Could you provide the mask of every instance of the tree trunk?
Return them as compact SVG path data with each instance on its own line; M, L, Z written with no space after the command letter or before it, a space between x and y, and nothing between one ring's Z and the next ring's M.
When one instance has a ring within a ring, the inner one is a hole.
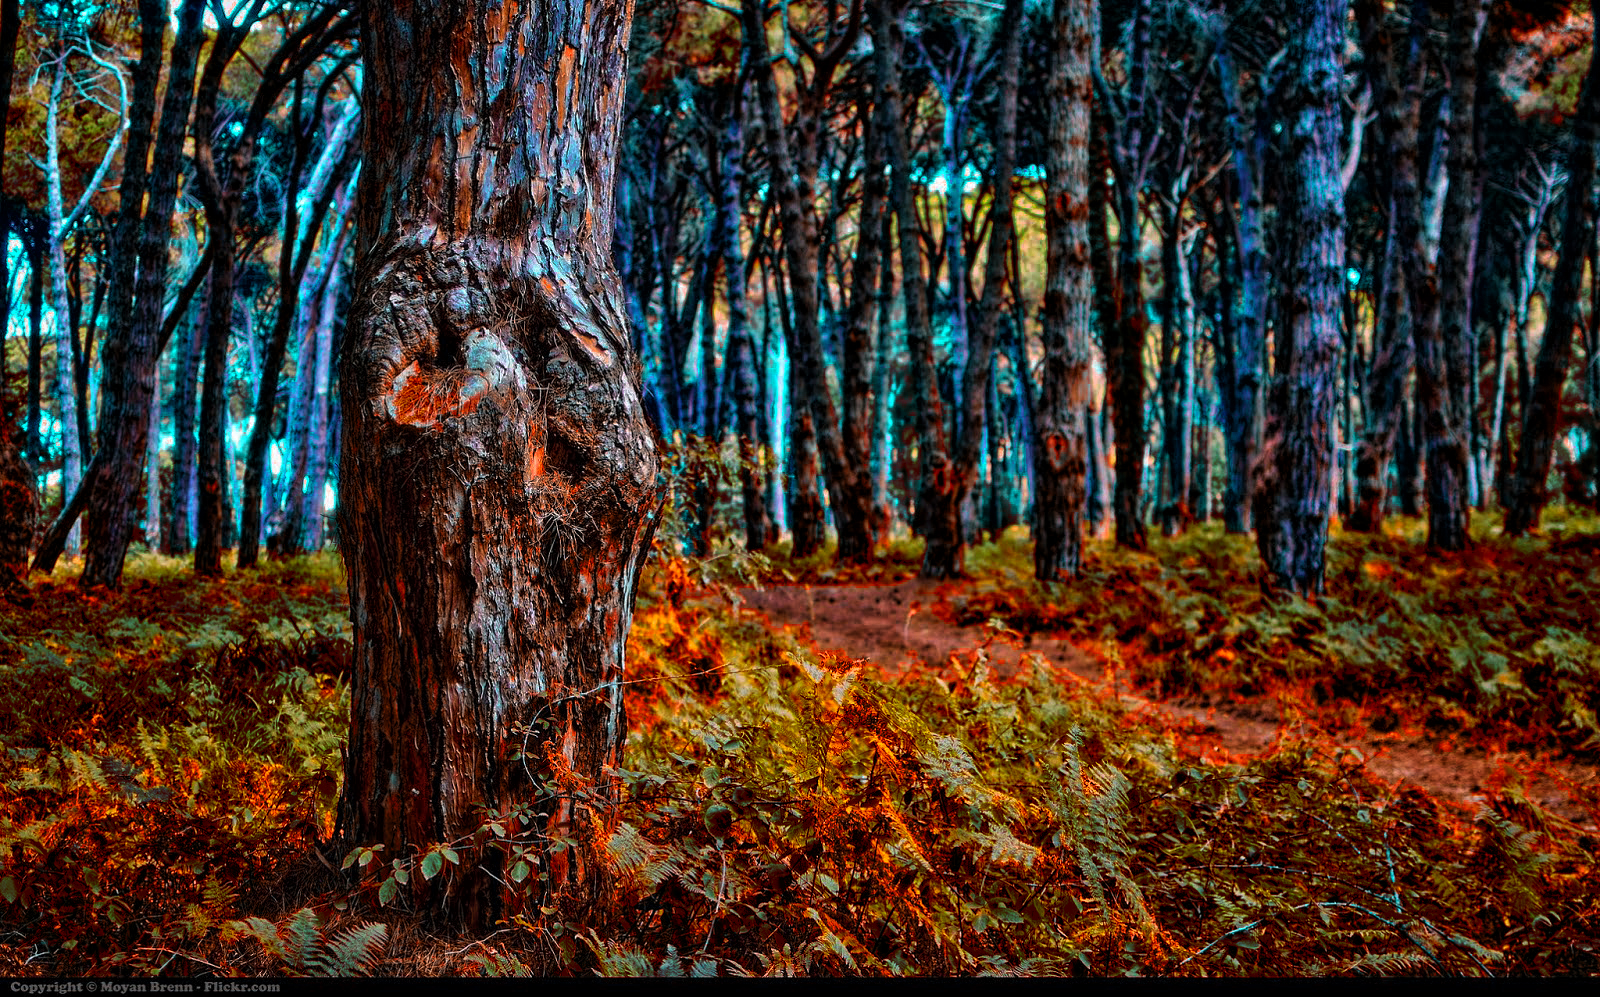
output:
M1322 592L1325 575L1325 550L1331 502L1331 429L1340 338L1338 325L1345 270L1343 193L1340 182L1342 134L1340 107L1343 36L1348 0L1295 0L1293 22L1302 28L1290 44L1288 106L1284 108L1286 174L1280 211L1289 268L1282 285L1276 342L1276 370L1256 497L1258 548L1273 586L1304 596Z
M1411 430L1402 425L1406 384L1412 366L1414 337L1407 333L1413 309L1408 292L1409 273L1401 258L1409 251L1401 238L1408 214L1402 201L1407 180L1415 191L1420 123L1421 73L1425 73L1419 35L1414 31L1405 63L1397 66L1393 40L1386 19L1384 5L1376 0L1357 0L1355 10L1384 142L1381 170L1387 180L1387 216L1379 274L1372 363L1367 374L1365 431L1356 452L1354 509L1344 528L1361 532L1378 532L1387 513L1389 468ZM1409 85L1401 91L1401 73Z
M535 842L578 838L576 849L536 848L538 903L581 908L604 900L604 865L593 853L596 820L615 798L614 775L628 730L623 705L624 644L657 513L657 444L642 404L621 286L612 263L613 189L631 3L619 0L533 4L509 10L474 1L448 16L402 2L365 8L362 41L367 67L354 296L341 372L343 435L339 540L349 574L356 652L344 819L355 839L405 857L436 842L467 842L489 813L518 813L534 821ZM429 898L476 925L493 922L509 899L496 880L497 863L485 855L481 868L452 871Z
M1223 495L1226 531L1243 534L1251 528L1251 470L1258 456L1258 411L1262 392L1266 326L1267 260L1260 174L1265 142L1259 128L1247 130L1237 76L1225 45L1218 49L1218 77L1226 101L1230 160L1238 193L1237 214L1226 206L1234 225L1230 240L1234 248L1238 275L1237 304L1231 292L1225 299L1232 313L1225 319L1232 332L1232 349L1227 352L1227 377L1221 386L1228 472Z
M1561 395L1571 361L1574 330L1580 320L1582 274L1596 225L1592 192L1596 168L1596 141L1600 126L1600 30L1592 39L1592 53L1573 123L1560 254L1552 282L1548 317L1522 424L1521 443L1504 526L1507 536L1518 536L1537 526L1548 497L1546 484L1559 425Z
M172 221L200 44L203 0L186 0L179 12L179 31L175 38L147 190L148 202L139 230L137 272L126 329L112 329L103 356L103 388L99 441L91 473L93 486L86 515L87 555L80 585L115 587L120 583L124 559L138 515L138 498L151 424L147 416L156 387ZM166 17L164 7L153 16Z
M815 58L810 81L801 96L797 140L792 148L786 129L766 37L764 5L760 0L743 0L744 43L749 47L772 168L769 178L778 206L784 253L793 305L791 356L802 393L793 399L807 408L838 534L840 559L847 562L869 561L873 553L870 467L854 464L844 444L838 407L828 386L819 317L820 301L818 284L820 240L814 205L820 133L819 106L828 92L834 68L855 37L860 0L851 7L851 27Z
M206 304L202 301L190 307L191 315L183 321L175 351L172 401L174 440L172 458L172 482L163 507L162 552L170 556L181 556L192 552L192 538L190 508L196 489L196 399L205 324Z
M1094 278L1090 250L1090 170L1088 140L1093 92L1092 61L1099 54L1099 11L1093 0L1055 0L1051 22L1051 64L1046 86L1051 110L1046 137L1046 276L1042 318L1043 364L1033 437L1036 492L1034 509L1035 575L1043 582L1078 576L1082 569L1082 530L1089 451L1090 326L1094 312Z
M729 318L728 359L732 374L736 433L739 447L741 496L745 522L745 543L747 551L764 551L771 526L760 482L760 417L754 344L749 320L746 261L740 235L740 219L744 193L743 180L744 133L743 122L744 68L734 86L731 105L724 119L720 143L721 158L718 195L716 207Z
M39 236L37 219L30 226L30 235L23 241L29 260L30 275L29 288L29 327L28 350L26 451L30 461L37 465L43 465L44 455L41 433L42 356L43 350L42 321L44 274L43 241Z
M1418 232L1404 243L1409 268L1408 281L1413 297L1413 337L1416 344L1419 398L1424 411L1426 478L1430 546L1445 550L1463 550L1469 542L1469 413L1466 408L1472 333L1471 298L1480 203L1475 144L1475 105L1477 48L1489 0L1457 3L1450 21L1451 116L1448 128L1449 164L1440 256L1436 268L1427 265L1427 217L1417 218ZM1412 18L1425 27L1428 10L1426 0L1419 0Z
M911 162L899 62L904 51L904 8L895 0L873 0L869 5L872 16L875 72L884 121L889 125L887 140L892 173L890 202L897 226L901 282L906 314L906 344L909 357L918 457L918 480L915 492L914 531L925 538L922 574L933 575L954 562L959 567L961 537L958 503L940 501L939 496L952 492L954 471L947 434L945 408L938 380L919 237L919 225L911 190Z

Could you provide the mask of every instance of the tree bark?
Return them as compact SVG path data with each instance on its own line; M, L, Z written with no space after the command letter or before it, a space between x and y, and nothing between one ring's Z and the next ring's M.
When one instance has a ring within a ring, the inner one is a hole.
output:
M1385 17L1384 5L1376 0L1356 0L1355 11L1384 143L1383 174L1387 181L1387 217L1378 281L1379 289L1372 362L1367 376L1366 427L1356 453L1354 510L1344 524L1348 530L1378 533L1387 514L1389 468L1410 429L1403 427L1405 386L1413 363L1415 338L1408 333L1408 320L1414 320L1408 268L1401 258L1409 252L1402 236L1409 216L1421 210L1402 203L1409 189L1415 199L1421 106L1422 61L1421 28L1412 33L1406 59L1398 65L1392 35ZM1421 224L1413 217L1419 235Z
M939 386L928 309L927 287L919 242L920 228L911 191L911 164L899 64L904 48L904 7L895 0L871 0L871 9L878 97L888 129L887 136L891 174L890 204L897 226L901 280L906 316L906 342L911 370L911 390L916 413L915 427L918 453L918 481L915 490L914 531L926 539L922 570L928 576L959 558L960 531L959 506L939 502L938 496L952 490L954 469L948 441L945 406Z
M1478 162L1482 140L1478 120L1480 108L1478 70L1480 42L1491 0L1457 3L1450 19L1450 102L1448 182L1438 265L1442 340L1446 387L1445 397L1446 437L1436 453L1430 452L1430 542L1443 549L1460 550L1468 544L1474 461L1472 444L1476 423L1477 354L1473 307L1484 178Z
M1522 422L1521 442L1504 527L1506 535L1518 536L1537 526L1548 497L1546 486L1560 420L1561 395L1571 362L1574 332L1581 319L1581 289L1584 264L1594 235L1595 217L1592 191L1596 172L1596 142L1600 127L1600 31L1596 31L1592 44L1592 55L1573 120L1560 254L1553 277L1547 321Z
M853 462L854 446L847 453L837 406L827 384L825 358L819 323L819 233L814 205L820 131L819 111L831 84L832 74L858 34L860 0L851 4L848 27L835 34L830 24L829 46L815 55L811 78L800 100L796 141L792 147L783 116L766 35L763 0L743 0L743 34L750 52L772 168L769 178L778 207L789 286L793 305L791 359L802 394L791 401L806 407L839 538L839 558L846 562L867 562L873 555L870 466ZM793 524L799 547L800 524Z
M364 9L363 171L358 192L356 274L341 376L343 430L339 526L350 587L356 658L343 821L357 841L386 844L388 856L471 838L488 813L516 812L533 821L535 843L578 838L575 849L536 847L538 903L585 906L604 899L604 864L591 852L594 818L615 799L614 775L628 730L623 705L623 655L637 584L658 515L657 443L643 406L622 288L612 263L613 183L632 4L627 0L544 0L505 7L478 0L447 12L401 0ZM489 923L507 900L488 856L435 887L429 899L470 922Z
M1093 89L1091 61L1099 55L1099 10L1094 0L1055 0L1051 22L1051 64L1046 84L1050 110L1045 151L1046 187L1046 278L1042 319L1043 366L1033 432L1035 483L1033 530L1035 575L1043 582L1078 576L1082 569L1082 530L1089 452L1090 326L1094 311L1094 275L1090 250L1090 160L1088 147Z
M172 221L200 45L203 0L186 0L179 11L179 28L173 44L167 83L146 191L149 200L139 227L137 270L125 329L112 328L102 359L102 397L98 447L90 471L93 490L86 511L87 556L79 585L116 587L120 583L124 559L138 516L138 497L149 445L151 397L155 394ZM164 6L152 16L166 18Z
M1256 497L1258 545L1271 585L1306 597L1323 591L1325 573L1325 548L1331 504L1331 426L1335 409L1334 389L1340 345L1339 318L1344 282L1344 200L1340 180L1342 133L1340 109L1343 33L1348 0L1295 0L1294 23L1303 27L1289 46L1290 90L1284 111L1287 168L1280 210L1289 266L1282 286L1276 339L1276 367Z
M1238 194L1238 211L1234 215L1224 203L1233 223L1232 242L1234 249L1238 276L1237 303L1231 293L1225 298L1232 313L1225 318L1232 333L1232 349L1226 352L1226 375L1222 390L1228 471L1223 498L1226 531L1245 534L1251 527L1252 498L1250 472L1258 456L1258 412L1262 392L1266 326L1267 262L1260 174L1264 142L1259 128L1247 130L1236 72L1225 44L1218 49L1218 77L1226 101L1230 160Z
M764 551L771 526L760 481L760 418L754 345L749 318L746 259L741 241L740 220L744 194L743 173L744 137L743 116L746 64L736 80L720 138L721 157L716 211L729 317L728 358L732 374L736 432L740 455L740 479L747 551ZM748 61L747 49L742 57Z

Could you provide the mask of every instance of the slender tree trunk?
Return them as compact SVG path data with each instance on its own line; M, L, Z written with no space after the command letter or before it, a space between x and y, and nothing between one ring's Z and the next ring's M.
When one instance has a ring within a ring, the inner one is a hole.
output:
M321 299L315 326L314 345L315 362L307 450L307 487L303 496L297 492L289 497L297 519L294 532L297 549L317 550L321 548L325 490L329 465L330 442L337 427L332 410L331 377L332 360L335 355L335 325L343 289L344 251L351 231L347 228L335 244L327 284Z
M1090 445L1087 436L1090 378L1090 327L1094 311L1094 277L1090 249L1090 166L1088 150L1093 83L1090 62L1099 55L1099 6L1090 0L1055 0L1051 22L1051 66L1046 86L1051 110L1046 138L1046 276L1042 329L1044 363L1034 426L1035 505L1034 509L1035 575L1043 582L1078 576L1082 569L1082 526Z
M1284 108L1287 176L1280 207L1290 269L1282 283L1276 346L1276 370L1256 498L1258 545L1267 573L1275 587L1305 596L1323 591L1326 541L1330 511L1331 426L1340 339L1338 326L1345 268L1343 194L1340 183L1342 135L1340 108L1343 38L1348 0L1294 0L1293 21L1303 29L1290 41L1288 106Z
M740 456L740 479L747 551L764 551L770 526L760 480L760 418L754 345L749 317L745 255L741 241L740 220L743 197L743 162L744 146L743 113L744 80L748 67L748 53L743 56L746 64L734 86L730 107L725 117L720 142L721 157L716 208L729 318L728 359L732 373L735 414L735 426Z
M1560 255L1552 281L1548 318L1522 423L1521 442L1505 523L1505 534L1516 537L1536 527L1548 498L1546 487L1560 416L1561 395L1571 362L1574 329L1580 322L1582 274L1596 225L1592 192L1596 168L1596 141L1600 126L1600 31L1595 31L1591 59L1573 121Z
M813 67L812 80L802 97L795 148L791 149L766 38L764 3L760 0L742 0L744 40L749 48L772 168L769 179L777 202L793 310L790 355L801 391L793 400L808 409L810 428L821 464L839 537L839 558L845 562L869 561L873 552L870 467L853 464L844 442L839 412L826 380L826 364L819 321L819 286L820 235L814 205L821 124L815 106L827 91L833 69L855 31L850 29ZM856 23L858 6L852 4L852 24ZM801 530L795 526L797 550Z
M1412 367L1414 338L1408 331L1413 309L1408 286L1410 274L1402 259L1408 250L1401 236L1409 215L1421 209L1402 204L1403 188L1416 189L1422 72L1420 34L1413 31L1406 59L1398 65L1383 5L1377 0L1356 0L1355 8L1384 142L1383 172L1387 179L1387 217L1379 275L1372 363L1367 374L1366 427L1356 455L1354 508L1344 527L1358 532L1378 532L1387 513L1389 469L1410 430L1403 426L1406 384ZM1412 221L1420 237L1420 222Z
M955 470L950 451L945 407L938 381L919 238L919 225L911 190L911 163L899 64L904 48L904 8L894 0L873 0L868 5L871 11L878 96L888 128L889 159L892 170L890 203L897 223L901 281L906 314L906 343L909 356L918 456L918 481L915 490L914 531L926 539L922 573L929 575L960 559L959 505L939 501L939 496L953 491Z
M160 364L158 355L153 374L149 414L149 425L144 466L144 480L145 500L143 540L148 550L154 552L160 548L161 500L159 465L160 451L161 395Z
M46 121L46 148L48 251L52 310L55 316L57 421L61 434L63 515L81 480L83 467L83 454L73 358L76 351L73 311L68 301L67 268L64 250L66 210L63 203L59 154L59 111L66 74L65 56L61 56L52 81ZM68 557L77 557L81 530L73 524L65 536L64 551Z
M31 227L32 233L25 241L25 248L29 256L30 279L29 284L29 331L28 348L26 449L28 458L36 465L43 463L44 453L41 436L42 353L43 349L42 322L44 275L43 240L39 238L37 220Z
M526 815L537 842L577 838L574 849L533 849L542 905L583 909L605 898L605 863L593 853L595 828L616 796L615 775L628 730L623 707L623 653L638 581L657 517L656 443L641 400L623 293L612 262L613 194L631 2L619 0L533 4L507 10L476 1L446 16L402 2L365 9L364 163L358 197L357 269L341 376L343 431L339 542L349 574L356 657L344 816L352 836L403 857L434 842L469 841L488 813ZM504 871L486 854L480 866L434 882L429 900L476 924L502 916ZM492 66L497 89L478 86Z
M202 0L186 0L179 12L179 30L175 39L147 190L148 202L139 230L137 272L126 329L112 331L104 350L100 431L86 521L87 556L80 585L117 587L138 514L137 499L148 447L149 419L140 417L150 409L156 389L172 220L201 38ZM166 17L164 7L151 16Z
M172 460L172 484L163 507L162 552L170 556L183 556L192 550L192 538L190 509L196 486L196 402L204 330L207 324L205 302L201 301L191 307L189 317L183 321L175 352L172 416L174 441Z
M1262 394L1266 323L1267 260L1260 179L1264 142L1259 129L1246 129L1243 104L1238 92L1238 77L1225 45L1218 49L1218 78L1226 100L1230 161L1239 197L1231 241L1235 249L1238 279L1237 302L1228 294L1229 325L1233 332L1226 383L1222 385L1228 473L1223 495L1225 522L1228 533L1249 532L1253 505L1250 472L1258 456L1258 411Z

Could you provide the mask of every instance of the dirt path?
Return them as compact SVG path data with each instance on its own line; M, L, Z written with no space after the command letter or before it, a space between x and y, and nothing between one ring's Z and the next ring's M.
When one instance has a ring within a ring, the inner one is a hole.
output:
M986 635L975 628L957 627L941 620L931 611L939 599L937 583L914 579L888 586L783 586L739 590L745 607L765 614L772 624L800 628L819 648L870 660L891 677L912 668L938 669L982 643ZM1503 783L1508 772L1521 775L1525 795L1555 814L1593 829L1592 819L1563 786L1600 784L1600 767L1536 759L1523 752L1488 753L1474 748L1446 749L1432 739L1400 733L1331 732L1296 723L1294 734L1359 751L1370 773L1397 788L1416 785L1439 798L1470 807L1482 801L1482 787ZM1179 700L1153 700L1133 694L1099 663L1066 640L1039 636L1021 644L996 640L989 645L990 661L1001 675L1015 674L1025 654L1037 654L1106 697L1117 696L1130 710L1149 711L1178 723L1186 747L1211 761L1239 760L1266 749L1285 728L1277 703L1267 699L1207 707Z

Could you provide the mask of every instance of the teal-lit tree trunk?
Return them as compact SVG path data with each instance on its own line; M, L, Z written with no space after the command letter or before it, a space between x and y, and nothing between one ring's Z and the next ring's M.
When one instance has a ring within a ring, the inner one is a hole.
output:
M1596 170L1596 142L1600 127L1600 30L1593 39L1593 52L1579 100L1568 157L1568 180L1560 253L1553 279L1545 334L1540 347L1523 419L1521 442L1505 520L1505 532L1515 537L1536 526L1548 497L1546 484L1552 462L1554 442L1559 428L1561 395L1571 364L1574 331L1581 318L1582 274L1596 227L1592 191Z
M449 7L402 0L364 8L363 169L357 195L357 264L340 379L343 430L339 512L340 544L349 575L356 658L343 823L358 842L384 844L392 856L470 836L489 811L520 810L543 836L580 839L580 847L540 854L545 903L592 900L602 891L603 865L586 857L593 812L608 805L628 726L623 708L623 656L637 584L658 514L656 438L645 415L621 283L612 262L613 186L632 4L627 0L474 1ZM492 921L505 897L488 862L435 888L430 898L470 922Z
M1335 413L1335 386L1341 339L1339 326L1344 275L1344 198L1340 178L1342 135L1340 111L1343 35L1348 0L1296 0L1294 23L1301 26L1289 49L1290 75L1283 114L1287 143L1280 207L1287 271L1281 284L1276 337L1276 366L1255 500L1258 547L1273 586L1304 595L1319 593L1324 586L1326 541L1331 504L1332 421Z

